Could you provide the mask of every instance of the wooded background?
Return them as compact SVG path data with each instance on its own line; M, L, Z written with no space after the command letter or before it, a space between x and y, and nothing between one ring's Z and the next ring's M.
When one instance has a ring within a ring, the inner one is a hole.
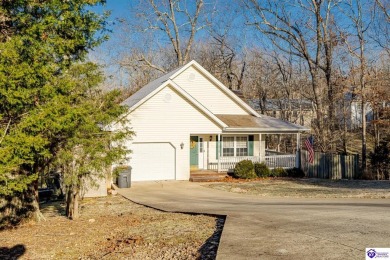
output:
M311 126L315 141L315 150L327 153L360 153L362 171L367 169L367 156L389 142L389 56L390 2L386 0L288 0L272 1L246 0L228 1L206 0L186 1L178 0L133 1L125 15L112 20L114 37L90 56L106 65L108 80L105 87L122 89L124 99L153 79L164 73L195 59L230 89L239 91L259 109L260 113L270 114L295 123L304 123Z

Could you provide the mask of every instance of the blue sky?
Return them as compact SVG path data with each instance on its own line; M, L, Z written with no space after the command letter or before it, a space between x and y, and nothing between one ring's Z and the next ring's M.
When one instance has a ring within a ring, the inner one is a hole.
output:
M109 34L110 39L91 53L90 57L94 60L107 65L105 71L110 75L117 73L118 67L113 61L131 52L131 47L143 48L147 46L148 41L142 41L144 32L136 31L123 30L127 23L137 23L139 18L135 15L138 4L147 0L107 0L106 6L96 6L91 9L101 14L104 11L111 11L111 15L108 20L108 28L113 32ZM228 34L234 42L234 47L238 50L249 50L254 47L262 48L270 52L275 48L266 37L262 35L252 26L246 26L247 21L253 22L253 18L249 12L244 10L238 1L219 0L215 0L215 5L209 6L213 10L217 10L216 14L213 18L213 29L219 32L223 32L228 24L230 28ZM347 8L343 5L338 6L340 7L335 8L333 14L340 24L348 30L348 23L343 12ZM169 45L169 39L159 31L155 31L153 41L161 44L165 43ZM207 30L202 30L197 35L197 40L206 41L212 38ZM298 21L305 20L305 13L294 13L294 9L292 6L288 11L293 12L292 17ZM123 24L118 22L118 18L123 18L127 21ZM193 0L186 0L190 3Z
M101 5L93 7L92 10L101 13L104 11L111 11L111 15L108 21L112 22L116 20L114 19L128 17L130 10L134 5L135 0L107 0L107 2L105 6L101 6Z
M112 16L116 17L120 17L124 15L129 11L129 7L133 6L132 5L131 2L135 3L133 2L135 1L127 0L108 0L105 6L101 6L101 5L94 7L93 9L98 11L107 10L112 10Z
M109 26L107 27L113 32L109 34L109 40L93 51L91 54L92 59L101 63L109 64L111 58L120 55L120 52L126 51L126 42L128 41L133 43L138 41L139 36L139 32L124 33L123 28L124 25L118 22L118 18L124 18L126 21L131 23L136 21L135 11L139 3L147 0L107 0L106 5L102 6L101 5L91 8L94 12L103 13L103 11L111 11L111 14L107 21ZM245 23L242 20L238 21L239 17L242 17L237 13L229 17L225 15L220 16L219 21L220 24L225 24L227 21L232 22L232 29L229 34L237 34L237 38L241 41L246 41L247 35L243 37L247 28L237 29ZM225 0L216 0L215 3L219 6L218 10L222 13L226 14L226 12L221 12L227 7ZM161 36L158 41L162 43L166 41L169 45L167 37L162 35L157 31L155 33L156 37ZM204 37L208 38L209 36L205 29L198 32L197 39ZM115 66L105 70L112 73ZM225 21L220 20L225 18ZM208 7L215 7L214 5ZM128 39L123 40L124 38Z

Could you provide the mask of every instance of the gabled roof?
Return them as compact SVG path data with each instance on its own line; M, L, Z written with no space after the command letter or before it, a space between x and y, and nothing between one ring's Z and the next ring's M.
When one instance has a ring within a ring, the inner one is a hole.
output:
M271 117L260 115L252 108L219 81L195 61L191 61L185 65L178 68L156 79L143 87L134 94L120 104L129 106L129 112L134 110L164 88L169 85L178 92L186 99L222 128L224 132L253 132L266 133L279 132L292 133L308 131L311 130L309 128ZM201 72L206 77L210 80L222 91L229 97L240 105L243 109L247 111L249 115L215 115L183 89L174 82L174 78L185 70L192 65Z
M205 76L210 80L221 90L228 96L236 102L250 114L254 115L255 116L259 116L259 114L251 107L228 88L217 79L209 72L205 69L198 63L194 60L190 62L178 71L172 76L172 79L183 71L190 66L194 66L196 68Z
M206 70L199 64L193 60L192 61L160 77L149 83L121 103L123 105L127 105L131 110L135 105L136 107L139 103L143 103L147 97L157 89L165 82L169 80L174 80L174 78L191 66L193 66L197 69L206 77L210 80L219 88L232 99L236 102L249 113L256 116L260 115L252 108L225 86Z
M224 122L227 126L224 130L226 132L259 132L266 133L283 132L287 133L288 132L292 133L310 131L310 129L304 126L299 125L272 117L263 115L259 117L248 115L216 115L220 120Z
M146 85L144 86L131 96L125 100L120 104L125 105L131 108L158 88L165 82L171 78L171 76L175 74L175 73L183 68L183 66L180 67L152 81Z

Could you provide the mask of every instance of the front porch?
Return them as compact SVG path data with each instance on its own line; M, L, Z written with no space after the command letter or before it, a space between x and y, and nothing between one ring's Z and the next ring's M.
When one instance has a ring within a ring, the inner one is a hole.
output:
M205 182L220 181L224 179L228 176L227 172L219 172L212 170L197 170L195 171L191 171L190 173L190 177L189 181L194 182Z
M282 168L287 169L297 167L297 156L294 154L276 154L272 151L266 151L266 156L262 157L258 156L249 156L227 157L220 157L219 162L212 162L208 163L206 169L195 169L191 170L190 175L190 181L195 182L201 182L218 181L222 180L226 177L228 172L233 172L235 167L237 163L243 160L250 160L254 163L259 163L264 162L270 169L277 168Z
M269 168L290 168L299 167L299 154L301 139L301 133L310 130L304 127L263 115L257 117L246 115L216 115L227 127L223 128L221 132L217 133L194 133L190 135L190 170L210 170L220 172L225 172L232 171L235 167L237 163L243 160L250 160L254 163L260 163L264 162ZM280 152L280 144L273 148L269 140L271 136L277 136L279 140L281 135L285 135L289 136L290 143L289 148L284 149L283 153Z
M237 163L243 160L249 160L255 163L265 163L270 169L277 168L282 168L286 169L291 168L298 167L299 161L297 157L297 152L299 148L299 144L291 153L282 153L266 149L265 134L253 133L229 133L225 134L208 134L210 135L201 134L191 135L190 140L190 172L199 171L229 172L233 171ZM296 136L298 144L300 139L299 132Z
M249 160L255 163L259 163L264 162L267 166L267 167L271 169L276 168L285 168L285 169L297 167L297 154L282 154L280 155L267 155L262 157L260 156L249 156L227 157L220 157L219 162L213 163L209 163L207 169L216 171L221 172L228 172L233 171L237 163L243 160Z

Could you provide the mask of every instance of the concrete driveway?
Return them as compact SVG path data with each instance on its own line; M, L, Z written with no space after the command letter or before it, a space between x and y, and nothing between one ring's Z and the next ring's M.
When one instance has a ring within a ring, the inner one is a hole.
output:
M218 251L217 259L365 259L365 247L390 247L390 200L358 199L305 199L283 198L266 198L248 195L225 192L204 187L200 184L183 181L166 181L164 182L147 182L133 183L130 189L119 189L119 193L132 201L166 211L177 212L191 212L223 215L227 216Z

